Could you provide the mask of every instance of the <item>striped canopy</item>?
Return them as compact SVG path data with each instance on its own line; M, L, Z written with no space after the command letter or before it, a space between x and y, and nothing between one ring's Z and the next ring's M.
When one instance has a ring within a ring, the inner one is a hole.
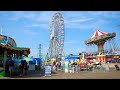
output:
M106 35L108 33L98 30L96 30L90 39L94 38L95 37L101 36L102 35Z

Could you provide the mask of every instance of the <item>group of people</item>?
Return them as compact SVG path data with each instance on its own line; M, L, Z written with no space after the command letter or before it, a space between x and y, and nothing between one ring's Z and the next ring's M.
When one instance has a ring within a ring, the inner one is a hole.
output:
M63 71L63 62L61 61L54 61L52 67L53 65L53 70L59 71Z
M15 62L10 58L6 61L5 68L5 76L10 76L10 77L14 76L15 72L14 73L15 67ZM26 60L21 60L21 62L19 66L20 74L20 76L23 76L27 74L28 66L28 62L27 64Z
M27 72L29 67L27 62L25 61L27 60L21 60L21 62L19 66L20 72L20 76L28 75L27 74Z
M73 72L78 72L78 63L74 60L73 62L69 61L68 64L68 69L70 73Z

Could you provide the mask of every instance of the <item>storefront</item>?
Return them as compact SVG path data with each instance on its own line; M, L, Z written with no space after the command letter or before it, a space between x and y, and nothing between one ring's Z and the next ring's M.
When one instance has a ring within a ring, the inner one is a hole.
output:
M28 56L30 53L30 49L28 48L17 47L15 40L8 36L0 35L0 76L4 76L3 72L4 74L6 60L11 59L9 58L13 59L13 60L22 58L22 56Z
M106 62L113 63L117 62L120 63L120 56L118 55L106 55Z

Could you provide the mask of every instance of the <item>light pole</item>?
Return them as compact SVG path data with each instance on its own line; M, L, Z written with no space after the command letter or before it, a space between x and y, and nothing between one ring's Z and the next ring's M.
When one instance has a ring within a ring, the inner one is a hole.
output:
M41 58L41 44L39 44L39 58Z

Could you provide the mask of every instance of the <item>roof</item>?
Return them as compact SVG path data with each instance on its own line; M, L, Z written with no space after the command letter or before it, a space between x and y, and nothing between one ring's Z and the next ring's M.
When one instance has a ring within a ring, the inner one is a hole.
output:
M7 48L7 49L20 50L26 50L30 51L30 48L17 47L11 47L6 45L0 44L0 47Z
M79 59L79 56L68 56L64 59Z
M12 38L8 36L2 35L0 35L0 44L6 44L10 46L17 46L15 40Z
M90 39L94 38L95 37L101 36L102 35L106 35L108 33L98 30L96 30Z

